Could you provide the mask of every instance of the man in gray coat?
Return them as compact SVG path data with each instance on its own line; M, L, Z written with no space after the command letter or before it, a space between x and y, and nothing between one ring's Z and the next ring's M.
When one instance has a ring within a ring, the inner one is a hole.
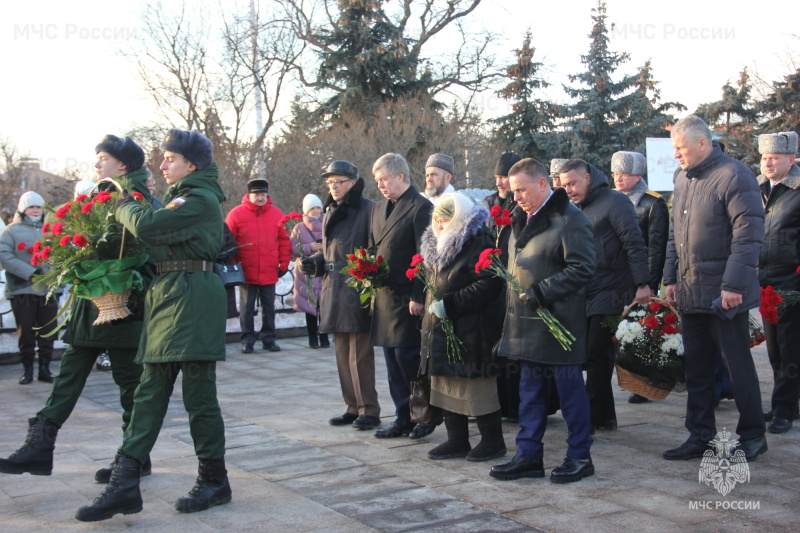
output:
M375 383L374 349L371 343L369 310L360 305L358 293L346 283L348 276L340 272L348 263L347 256L368 245L369 223L375 202L363 197L364 181L359 175L356 166L346 161L332 161L322 175L330 192L324 203L324 213L322 251L302 261L303 271L309 276L323 276L320 303L320 332L333 333L338 373L346 410L344 414L331 418L328 423L335 426L351 425L360 430L372 429L380 424L380 408Z
M389 427L380 429L374 434L378 438L396 438L407 434L412 438L419 438L431 433L434 427L411 423L409 406L410 382L416 377L420 364L420 320L424 306L424 285L418 279L410 280L405 275L414 255L419 253L420 239L425 229L430 225L433 206L411 183L409 166L400 154L388 153L380 157L373 165L373 174L377 185L384 198L373 207L370 227L369 250L386 258L390 272L384 287L380 289L375 300L372 327L372 340L374 345L383 347L391 396L395 405L396 419Z
M717 362L717 353L721 353L735 390L735 402L740 416L736 431L740 440L739 446L749 462L767 450L759 384L749 345L748 311L759 305L760 294L756 269L764 235L764 213L759 189L754 175L745 165L723 154L719 145L712 142L710 129L700 118L691 115L677 122L671 132L671 139L680 168L676 173L672 212L673 222L668 243L664 277L668 303L678 306L682 319L687 397L686 427L690 434L688 441L663 453L665 460L681 460L702 457L716 433L714 409L714 372Z

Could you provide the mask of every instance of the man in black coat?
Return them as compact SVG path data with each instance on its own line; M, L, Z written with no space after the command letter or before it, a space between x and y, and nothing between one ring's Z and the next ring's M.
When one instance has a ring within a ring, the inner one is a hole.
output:
M621 151L613 154L611 161L611 168L616 190L625 194L634 205L639 224L648 252L648 265L650 273L650 290L653 297L658 294L663 273L669 228L669 212L665 201L661 195L653 191L648 190L647 185L642 176L646 169L646 159L643 154L636 152ZM631 394L628 400L631 403L646 403L652 401L637 394Z
M702 457L717 433L713 407L715 366L720 352L729 371L735 394L735 402L740 415L736 431L747 461L753 460L767 449L759 383L749 344L749 310L759 305L759 287L756 269L764 234L764 212L757 182L752 172L744 165L723 154L719 145L712 143L710 128L698 117L691 115L677 122L671 132L672 145L681 168L676 172L672 214L673 222L668 243L664 275L667 302L678 306L682 319L687 399L687 413L685 425L691 436L681 446L663 452L664 459L681 460Z
M588 359L585 366L587 373L586 386L591 406L592 430L616 430L617 422L611 381L614 367L613 331L604 323L608 315L619 315L634 299L640 303L648 303L650 296L650 275L647 264L647 252L632 203L624 194L609 189L608 179L601 170L583 160L572 159L560 167L560 180L570 198L586 215L592 224L596 257L596 270L588 289L587 309L588 335Z
M758 139L762 173L758 178L765 209L765 226L764 245L760 252L758 273L760 285L782 291L796 291L800 290L800 208L800 167L794 163L798 145L798 135L793 131L773 134L760 135ZM794 305L778 311L778 324L772 324L765 320L764 326L770 363L774 374L774 384L770 411L764 415L771 420L768 428L771 433L786 433L792 426L792 420L798 416L798 395L800 391L800 306Z
M434 427L411 423L409 406L410 383L417 375L420 363L420 320L424 306L424 285L418 279L410 280L405 276L413 256L419 253L420 239L425 229L430 225L433 206L411 183L409 166L400 154L388 153L380 157L373 165L373 174L379 190L385 198L374 206L371 219L369 245L370 251L383 256L387 262L390 270L389 277L375 298L372 327L372 341L375 346L382 346L386 362L390 392L396 409L396 419L389 427L380 429L374 434L378 438L395 438L406 435L417 439L431 433Z

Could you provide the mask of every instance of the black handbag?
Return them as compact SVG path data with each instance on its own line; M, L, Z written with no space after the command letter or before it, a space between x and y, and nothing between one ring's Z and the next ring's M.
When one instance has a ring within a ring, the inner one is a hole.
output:
M443 419L441 408L430 405L430 375L424 374L416 377L410 384L411 393L410 402L411 421L417 424L430 425L437 425L441 423Z
M214 272L220 277L225 287L233 287L246 285L245 278L241 263L228 264L218 263L214 263Z

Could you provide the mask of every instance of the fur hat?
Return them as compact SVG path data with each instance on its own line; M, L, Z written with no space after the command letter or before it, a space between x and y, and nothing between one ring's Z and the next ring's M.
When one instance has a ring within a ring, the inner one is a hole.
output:
M426 163L426 167L435 167L440 168L444 170L454 176L455 175L454 166L454 159L450 156L443 154L439 154L438 153L430 155Z
M557 177L560 173L560 168L570 159L555 158L550 160L550 177L553 178Z
M144 165L145 157L144 151L129 137L122 139L116 136L109 134L104 137L95 149L96 153L101 152L106 152L126 166L128 173L138 170Z
M501 155L496 164L494 172L494 176L507 176L510 169L514 164L522 159L518 154L512 152L508 152Z
M621 173L641 176L645 174L647 163L645 156L639 152L625 151L618 151L613 154L611 160L611 173Z
M32 191L28 191L21 195L18 205L18 209L19 213L23 213L28 208L34 206L43 206L45 202L42 196L37 193Z
M91 189L96 185L94 182L86 180L80 180L76 182L74 189L74 198L82 194L88 194Z
M172 128L169 132L160 146L162 150L176 153L181 155L201 170L213 162L213 152L210 140L197 130L188 131Z
M302 205L302 213L307 215L309 211L315 207L323 208L323 205L319 197L313 194L308 194L303 198Z
M257 193L261 192L268 193L269 191L269 185L267 179L255 178L247 182L247 193Z
M763 134L758 136L758 149L760 154L785 154L796 155L798 150L798 134L793 131L788 132L782 132L771 134Z

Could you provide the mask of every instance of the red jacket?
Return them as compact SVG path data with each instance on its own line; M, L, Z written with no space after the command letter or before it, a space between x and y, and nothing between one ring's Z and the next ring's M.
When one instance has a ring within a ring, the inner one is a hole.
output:
M278 270L288 270L290 259L290 242L288 234L284 228L277 225L284 213L272 204L272 199L268 198L267 203L260 207L250 201L247 193L245 193L240 205L230 211L226 219L226 224L233 234L238 247L237 256L242 264L247 284L268 285L278 283Z

